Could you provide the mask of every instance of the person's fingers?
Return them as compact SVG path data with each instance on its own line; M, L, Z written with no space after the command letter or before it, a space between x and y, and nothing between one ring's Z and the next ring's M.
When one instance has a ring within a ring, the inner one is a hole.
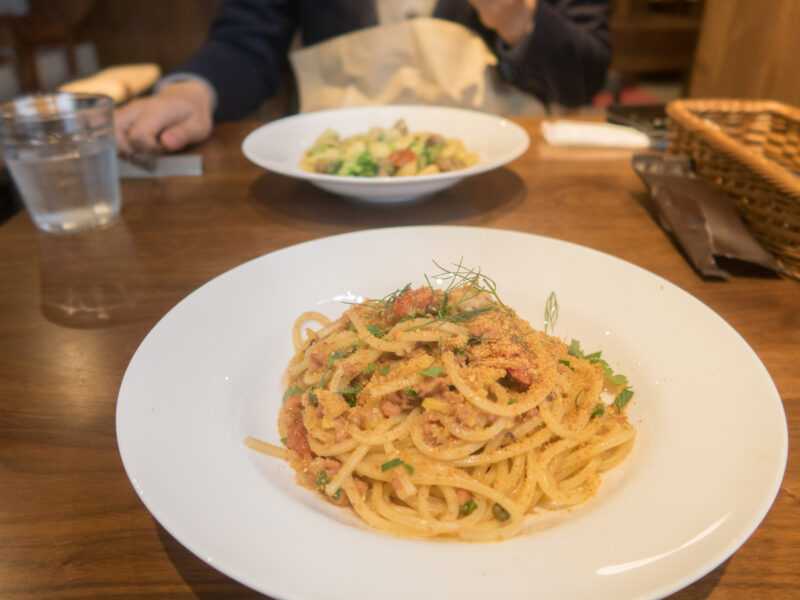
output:
M130 102L114 111L114 119L115 127L124 131L128 129L132 123L136 120L143 110L144 102L141 98Z
M125 132L115 128L115 137L116 145L118 153L124 155L131 154L133 151L133 147L128 141Z
M124 154L147 150L164 149L168 151L176 151L191 143L197 142L209 136L213 125L211 112L212 96L207 85L192 81L171 83L163 87L158 95L135 100L115 113L115 134L119 151Z
M145 150L156 149L160 147L159 136L166 129L189 119L193 114L197 112L197 108L191 103L179 98L155 96L147 100L146 104L136 120L130 126L127 131L127 138L134 150Z
M495 31L508 43L514 43L531 31L533 25L532 16L535 11L537 0L468 0L477 13L484 26Z
M210 116L197 112L184 121L163 130L160 136L160 140L163 147L166 151L177 151L189 145L203 140L210 135L212 127Z
M133 152L133 148L127 136L127 132L131 125L140 116L142 109L141 101L136 100L119 109L115 110L114 115L114 124L116 144L119 152L123 154L129 154Z

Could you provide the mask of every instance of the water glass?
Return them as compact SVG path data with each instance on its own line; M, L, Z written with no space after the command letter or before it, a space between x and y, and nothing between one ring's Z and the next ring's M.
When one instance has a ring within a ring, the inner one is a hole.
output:
M72 233L104 225L118 216L121 206L113 123L113 101L109 96L88 94L53 93L25 96L0 105L0 151L34 224L40 229L52 233Z

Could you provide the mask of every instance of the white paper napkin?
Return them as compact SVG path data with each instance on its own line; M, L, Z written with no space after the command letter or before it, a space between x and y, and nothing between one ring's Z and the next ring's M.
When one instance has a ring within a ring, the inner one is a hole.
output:
M651 147L651 140L646 134L634 128L615 124L568 120L544 121L541 126L541 131L547 143L553 146L611 147L616 148L623 148L642 149Z

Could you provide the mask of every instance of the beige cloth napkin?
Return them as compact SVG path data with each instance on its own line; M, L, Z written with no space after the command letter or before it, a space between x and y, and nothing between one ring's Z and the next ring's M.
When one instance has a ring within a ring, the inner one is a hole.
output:
M59 87L60 91L79 93L104 94L110 96L116 104L120 104L145 92L152 87L161 75L161 69L157 64L143 63L137 64L121 65L107 68L89 77L69 82Z
M497 70L497 58L478 34L459 24L435 18L417 18L406 21L359 30L292 52L290 58L298 85L301 112L343 107L391 104L431 104L472 108L507 116L539 116L545 114L545 108L539 100L502 81Z

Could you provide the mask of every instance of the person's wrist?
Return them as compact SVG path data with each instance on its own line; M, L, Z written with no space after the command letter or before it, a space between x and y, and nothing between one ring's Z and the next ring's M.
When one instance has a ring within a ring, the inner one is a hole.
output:
M162 86L158 92L158 96L180 98L194 105L198 111L210 114L213 110L214 97L207 85L199 81L186 80L184 81L171 82Z

